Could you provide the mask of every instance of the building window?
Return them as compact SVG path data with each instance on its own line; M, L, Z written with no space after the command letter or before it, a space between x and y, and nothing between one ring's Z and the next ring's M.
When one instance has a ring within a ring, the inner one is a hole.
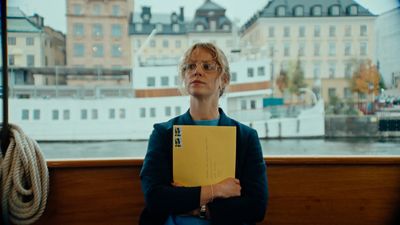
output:
M169 106L165 107L165 116L167 116L167 117L171 116L171 108L172 107Z
M350 37L351 35L351 25L346 25L345 28L345 35L346 37Z
M330 63L329 64L329 78L335 78L336 72L336 63L332 62Z
M351 78L352 74L352 64L350 63L346 63L345 66L345 77L347 78Z
M143 24L137 23L139 24L135 24L135 28L137 32L141 32L143 28L142 25Z
M181 107L177 106L175 108L175 115L180 115L181 113Z
M181 48L181 40L176 40L175 43L175 47L177 48Z
M27 54L27 66L29 67L33 67L35 63L35 59L34 55L29 54L28 56Z
M122 55L122 49L120 45L118 44L113 44L111 47L112 58L113 57L121 57Z
M335 37L336 35L336 27L334 26L329 26L329 36L331 37Z
M345 89L344 87L344 97L347 98L351 98L352 97L352 93L350 89L351 88L346 87Z
M140 108L140 116L141 118L145 118L146 116L146 108L142 108L144 107Z
M115 109L109 109L109 119L115 119Z
M210 29L211 31L215 31L216 29L216 21L215 20L211 20L210 23Z
M345 48L344 55L346 56L350 56L351 54L351 43L350 42L346 42L345 44Z
M168 76L165 76L161 77L161 86L169 86L169 77Z
M276 15L279 16L285 16L286 15L286 11L284 6L279 6L276 10Z
M246 110L247 108L247 104L246 99L245 101L244 99L240 101L240 106L241 110Z
M94 44L92 48L93 53L93 57L103 57L104 55L104 49L102 44Z
M329 56L335 56L336 54L336 43L332 42L330 42L329 45Z
M353 5L354 6L350 6L349 13L351 15L357 15L358 14L358 10L357 6Z
M328 11L330 11L330 15L333 16L339 16L340 12L340 10L339 6L335 5L336 6L331 6L330 10Z
M119 111L119 118L121 119L125 119L126 117L126 109L122 108L120 108Z
M320 56L320 43L314 43L314 56Z
M88 111L86 109L82 109L81 112L81 118L82 120L86 120L88 117Z
M263 65L262 67L258 67L257 70L258 77L259 76L264 76L265 74L265 68Z
M72 7L72 14L75 15L81 15L83 14L82 9L82 5L80 4L73 4Z
M273 31L275 31L274 27L269 27L268 30L268 36L270 37L274 37L275 36L275 32Z
M250 103L250 108L252 109L256 109L256 100L251 100Z
M226 24L224 25L223 26L223 30L225 31L229 31L230 30L230 26Z
M8 60L9 66L14 66L15 64L15 56L12 54L11 53L8 57Z
M96 109L92 109L91 114L91 118L95 120L98 119L98 110Z
M166 39L164 39L163 42L163 46L164 48L168 48L169 46L169 41Z
M111 31L113 39L114 38L121 38L122 34L122 26L119 24L112 24L112 31Z
M103 35L103 33L102 24L101 24L95 23L97 24L93 24L92 27L92 36L98 38L102 37Z
M285 26L284 29L284 37L290 37L290 27L289 26Z
M73 26L73 33L74 37L80 37L84 36L84 25L81 23L74 23Z
M360 55L362 56L366 56L368 51L368 46L366 42L361 42L360 45Z
M304 16L304 10L302 6L297 6L294 11L294 15L297 16Z
M16 37L8 37L7 40L8 45L16 45Z
M247 71L247 76L250 77L254 77L254 69L252 68L248 68Z
M27 109L23 109L22 112L22 118L20 119L25 120L29 120L29 110Z
M179 33L180 29L179 24L173 24L172 27L173 32L177 33L178 31Z
M27 37L26 40L26 45L29 46L33 46L34 44L34 38L32 37Z
M69 120L70 118L70 110L63 110L63 120Z
M321 6L314 6L312 9L312 15L315 16L321 16L322 15L322 11Z
M97 16L101 15L101 9L102 11L101 6L100 4L94 4L93 7L93 15Z
M155 87L155 77L147 77L147 87Z
M200 24L197 24L196 27L196 31L199 31L200 32L204 30L204 26Z
M156 109L152 107L151 109L150 107L150 117L152 117L152 118L156 117Z
M360 28L360 36L364 37L367 36L367 26L365 25L361 25Z
M237 72L232 72L231 75L231 82L236 82L237 80Z
M36 120L40 120L40 110L38 109L34 109L33 112L33 119Z
M113 5L112 8L112 16L120 16L121 12L120 7L119 5Z
M84 44L79 43L75 43L73 46L73 56L77 57L81 57L84 56Z
M288 43L284 43L284 55L285 57L289 57L290 55L290 44Z
M335 97L336 95L336 88L328 88L328 96L331 97Z
M314 26L314 37L320 37L321 33L320 31L320 27L321 26L318 25Z
M305 37L305 26L300 26L299 29L299 37Z
M150 47L154 48L155 46L156 48L156 41L154 40L150 40Z
M303 42L301 43L299 43L298 56L304 56L305 54L305 43Z
M59 110L52 110L52 119L55 120L59 120Z
M314 64L313 73L313 77L314 79L318 79L320 76L321 71L321 67L320 63L316 63Z

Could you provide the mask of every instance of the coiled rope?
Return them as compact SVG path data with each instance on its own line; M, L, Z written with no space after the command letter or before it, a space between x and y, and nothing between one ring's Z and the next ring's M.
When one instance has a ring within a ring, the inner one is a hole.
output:
M2 201L2 211L3 223L7 224L11 223L19 225L31 224L38 220L43 213L46 205L49 187L48 168L45 160L36 141L26 136L22 130L16 125L10 124L10 143L4 158L0 150L0 170Z

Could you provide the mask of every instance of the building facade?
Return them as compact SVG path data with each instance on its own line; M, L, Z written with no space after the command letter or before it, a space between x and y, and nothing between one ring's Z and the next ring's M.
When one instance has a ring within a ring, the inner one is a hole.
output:
M374 33L376 17L367 10L353 0L335 1L316 1L294 0L290 1L282 0L272 0L260 11L251 18L241 29L241 46L243 55L260 55L269 56L272 62L271 69L275 80L281 71L287 71L293 62L299 61L309 88L318 89L325 101L329 101L329 96L336 96L340 98L352 97L348 79L352 77L354 61L371 59L375 63L375 37ZM279 96L280 92L275 88L272 93Z
M400 87L400 59L399 54L400 50L400 46L399 42L400 38L400 28L399 24L400 18L400 7L391 10L380 15L377 19L376 25L377 31L377 54L379 65L379 69L387 87L390 88Z
M133 7L133 0L67 0L67 61L67 65L71 67L88 68L113 68L118 69L131 67L131 53L128 32L128 23L129 19L132 15Z

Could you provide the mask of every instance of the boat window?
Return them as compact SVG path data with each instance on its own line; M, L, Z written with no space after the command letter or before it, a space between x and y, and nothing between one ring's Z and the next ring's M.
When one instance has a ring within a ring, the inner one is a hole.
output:
M115 119L115 109L109 109L109 118L111 119Z
M22 120L29 120L29 110L27 109L23 109L22 112Z

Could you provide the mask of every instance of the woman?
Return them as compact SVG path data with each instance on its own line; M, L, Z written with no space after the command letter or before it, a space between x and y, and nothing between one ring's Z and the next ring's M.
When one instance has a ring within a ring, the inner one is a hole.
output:
M156 124L150 138L147 152L140 176L146 205L140 219L140 224L219 224L223 225L236 224L252 224L263 220L266 210L268 194L267 186L266 169L258 136L256 131L228 117L218 106L219 99L222 95L230 80L230 71L226 56L221 50L211 43L197 43L187 50L180 66L180 76L184 85L184 89L190 96L190 107L187 112L164 123ZM173 183L172 170L172 125L207 125L236 126L237 133L235 178L227 178L216 184L198 187L183 187Z

